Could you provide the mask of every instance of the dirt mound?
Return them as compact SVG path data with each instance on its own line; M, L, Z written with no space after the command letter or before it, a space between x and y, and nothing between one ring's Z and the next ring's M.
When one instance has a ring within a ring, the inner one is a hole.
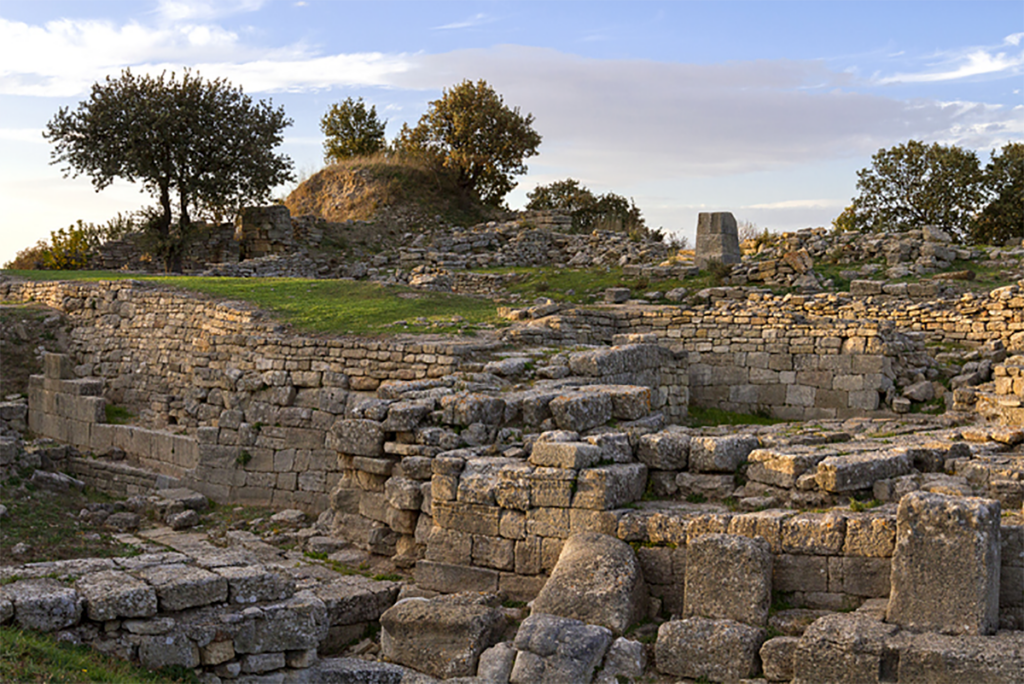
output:
M12 394L27 394L28 375L42 373L41 356L43 351L66 353L70 344L67 321L62 313L39 304L13 305L0 305L0 398Z
M302 182L283 202L294 216L313 214L330 222L363 221L385 224L404 230L440 227L446 225L468 225L490 219L494 212L459 187L451 176L419 160L382 155L358 158L330 165Z

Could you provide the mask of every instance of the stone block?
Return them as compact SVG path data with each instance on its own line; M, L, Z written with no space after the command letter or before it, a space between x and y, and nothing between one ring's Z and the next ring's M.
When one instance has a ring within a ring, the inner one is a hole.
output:
M529 510L526 514L526 534L563 539L569 537L571 524L569 508L542 507Z
M243 656L240 660L240 672L250 674L260 674L271 671L284 668L286 664L285 654L280 652L271 653L251 654Z
M849 556L860 556L878 558L891 558L895 544L896 532L896 518L895 511L889 510L858 514L851 514L846 517L846 528L843 554Z
M384 656L390 660L443 679L476 675L479 654L498 641L506 626L504 614L495 606L497 598L466 593L427 599L414 598L402 601L387 610L381 617L381 646Z
M466 503L492 506L496 505L496 492L500 471L506 466L518 462L508 458L492 457L480 457L467 460L460 477L457 492L457 501Z
M897 516L897 535L892 561L890 600L886 620L909 628L951 634L993 634L999 625L1000 507L998 502L985 499L956 497L923 492L912 492L900 501Z
M731 682L756 676L759 669L759 651L766 637L766 630L730 620L715 620L699 617L665 622L659 628L655 650L657 670L664 674L693 679L705 678L709 680Z
M235 648L238 653L257 653L282 652L315 648L319 642L327 636L328 628L325 605L322 601L312 596L297 596L287 600L263 606L258 613L250 618L251 630L242 629L235 639Z
M504 466L499 473L498 482L494 492L496 502L501 508L522 511L528 510L531 506L531 489L532 483L531 476L534 471L533 467L524 463L517 463Z
M703 473L733 473L739 465L745 461L751 452L759 446L758 437L734 436L726 437L696 437L691 439L689 454L689 467L692 472Z
M828 588L828 557L822 556L780 554L774 557L772 586L774 590L785 592L826 592Z
M840 492L870 489L876 481L897 477L910 473L912 469L912 460L905 451L900 450L831 456L821 461L817 466L816 481L820 488L829 492Z
M589 624L603 625L619 636L631 625L646 614L647 602L647 591L639 565L631 546L611 536L594 533L584 533L571 536L566 542L550 578L534 602L533 611L581 620Z
M880 622L875 618L855 613L826 615L812 623L803 634L796 649L793 662L794 676L791 684L818 684L822 682L897 682L895 670L898 660L897 653L889 649L887 643L898 631L898 627Z
M20 580L0 587L0 602L7 600L13 607L14 621L20 628L44 632L50 632L76 625L80 620L83 610L84 599L73 589L65 587L54 579L36 579L34 580Z
M788 636L780 636L769 639L762 644L759 653L761 659L764 677L769 681L787 682L793 679L794 673L793 663L796 650L800 638Z
M827 513L805 513L786 519L783 525L783 552L793 554L826 555L838 555L842 553L845 538L846 520L844 516L835 512Z
M485 506L458 502L440 501L435 500L432 505L433 517L436 524L442 527L458 531L489 536L500 536L500 517L501 509L495 506Z
M224 578L214 573L192 566L180 564L171 564L149 567L136 571L135 575L149 584L155 589L161 611L171 612L226 601L228 596L228 584Z
M515 638L514 647L518 651L509 681L513 684L563 684L567 682L588 682L592 680L595 669L599 666L612 640L612 633L606 628L559 616L535 612L520 625Z
M414 572L415 583L419 588L446 593L454 593L462 591L472 591L492 593L498 591L499 572L493 569L469 567L422 560L417 562Z
M1021 681L1024 670L1024 631L1004 631L992 637L942 635L931 633L909 635L899 652L898 677L899 684L949 684L970 683L1015 684Z
M647 467L642 464L618 464L581 470L576 480L576 492L572 499L572 507L606 511L640 499L644 492L647 480Z
M90 620L100 622L124 618L134 618L151 617L157 613L157 595L152 587L127 573L115 570L109 570L85 575L75 582L75 587L84 600L86 612Z
M394 604L401 585L395 582L385 581L374 581L358 575L336 577L329 582L320 583L313 591L314 595L323 602L327 612L327 621L331 626L364 624L377 621L382 613Z
M532 465L569 469L578 469L591 467L600 461L603 455L601 448L585 442L556 442L540 441L534 444L529 460Z
M383 426L377 421L361 419L337 419L332 427L327 442L327 446L345 454L373 457L384 455L383 448L385 437Z
M390 477L385 484L385 496L389 504L396 509L418 511L422 504L423 496L419 481L397 477Z
M834 560L841 561L842 575L841 591L846 594L868 598L884 598L889 595L890 587L890 575L891 561L886 558L875 558L851 556L841 557L831 557L830 562ZM830 583L832 573L830 565Z
M514 540L480 535L472 535L472 564L479 567L487 567L499 570L511 571L514 567Z
M228 584L228 600L232 605L249 604L264 601L276 601L291 597L295 592L295 580L290 577L270 571L258 565L215 567L214 572L224 578Z
M688 545L685 575L685 594L684 615L736 621L763 628L767 623L772 587L772 557L768 543L763 540L725 534L708 534L698 538Z
M669 430L640 436L636 458L653 470L683 470L687 469L690 444L690 435L676 431Z
M573 394L559 396L551 400L549 404L555 422L560 429L582 432L607 423L612 417L612 401L611 396L603 392L589 392L584 390Z
M140 666L152 670L175 666L194 668L201 663L199 647L184 634L177 632L155 636L143 636L140 640L138 654Z

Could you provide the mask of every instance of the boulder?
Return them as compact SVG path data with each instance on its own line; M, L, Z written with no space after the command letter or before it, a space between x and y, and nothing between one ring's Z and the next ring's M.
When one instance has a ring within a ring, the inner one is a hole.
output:
M691 439L689 453L689 467L691 471L705 473L730 473L735 471L747 458L750 453L760 445L757 437L749 436L728 436L726 437L696 437Z
M5 586L0 586L0 603L7 599L13 606L14 620L20 628L45 632L54 631L77 624L83 612L83 598L73 589L65 587L54 579L19 580Z
M534 612L543 613L581 620L589 624L604 626L617 635L623 634L627 628L645 616L647 605L647 590L640 567L632 548L626 543L608 535L596 533L584 533L571 536L565 543L551 575L533 604Z
M856 613L847 614L837 613L820 618L809 626L800 639L793 657L794 677L791 684L819 684L823 682L833 682L837 684L852 684L862 682L897 681L893 670L898 660L897 654L887 648L887 641L899 631L898 627L880 622L874 618Z
M513 645L518 650L510 679L511 684L564 684L569 682L585 684L591 682L596 668L600 664L613 637L609 629L576 620L537 612L536 611L520 625Z
M465 593L426 599L406 599L394 605L381 615L381 645L384 656L392 661L440 678L471 676L476 673L480 654L499 640L506 627L505 615L496 606L497 596Z

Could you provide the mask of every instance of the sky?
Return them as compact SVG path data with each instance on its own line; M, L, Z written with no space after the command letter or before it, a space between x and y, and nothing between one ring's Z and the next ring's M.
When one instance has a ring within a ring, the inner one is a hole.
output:
M731 211L738 219L775 232L828 225L856 195L857 174L877 151L914 139L974 149L983 165L1004 144L1024 140L1024 1L987 2L738 2L718 1L666 2L414 2L318 0L0 0L0 263L75 220L99 223L154 203L152 198L122 180L97 193L87 177L65 178L41 132L61 107L76 108L94 84L129 67L137 74L192 69L205 79L224 77L254 98L282 106L293 122L279 151L291 157L301 178L323 166L323 139L318 122L330 106L352 96L376 107L391 140L405 122L413 125L445 89L466 80L486 80L510 106L532 114L543 142L506 203L520 209L534 186L572 177L596 193L612 192L633 198L650 225L693 241L699 211Z

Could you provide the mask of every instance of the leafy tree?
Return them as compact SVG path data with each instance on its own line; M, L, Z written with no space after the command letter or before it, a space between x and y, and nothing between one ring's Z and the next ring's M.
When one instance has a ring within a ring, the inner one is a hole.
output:
M976 243L991 244L996 243L1001 244L1011 240L1020 241L1024 236L1024 143L1011 143L1004 146L998 153L994 152L984 171L984 187L992 199L971 227L971 240Z
M853 222L861 231L884 232L901 232L932 225L949 230L960 240L967 235L973 214L977 211L982 199L982 173L975 153L955 146L931 145L912 140L887 150L881 150L872 157L872 166L859 171L857 185L860 195L853 200Z
M51 163L64 163L65 177L87 174L98 191L108 186L116 178L141 183L160 203L147 227L158 256L163 257L168 270L180 271L182 255L192 227L192 212L222 213L266 198L273 186L293 179L291 159L272 152L282 141L282 130L290 124L282 108L274 109L267 102L256 102L222 78L206 82L186 69L180 82L172 75L137 76L126 70L117 78L94 84L89 99L79 104L75 112L63 107L48 124L44 136L55 145ZM172 227L172 214L177 207L178 223Z
M571 178L536 187L527 194L528 202L524 208L531 210L558 210L572 217L574 232L587 232L597 229L623 231L635 237L652 237L659 240L664 234L659 230L652 231L647 228L642 213L632 200L613 193L595 195L587 188Z
M326 137L324 144L324 161L328 163L357 156L367 156L386 149L385 132L386 120L382 123L377 117L375 105L367 109L361 97L356 100L349 97L339 104L334 104L322 118L320 124L321 131Z
M536 154L542 137L532 128L533 114L521 115L518 107L512 108L505 106L501 97L483 79L474 83L467 80L443 92L441 99L430 102L430 108L420 119L415 129L404 125L394 145L398 150L422 154L455 174L459 186L474 194L486 203L497 206L514 186L512 176L526 173L525 159Z

